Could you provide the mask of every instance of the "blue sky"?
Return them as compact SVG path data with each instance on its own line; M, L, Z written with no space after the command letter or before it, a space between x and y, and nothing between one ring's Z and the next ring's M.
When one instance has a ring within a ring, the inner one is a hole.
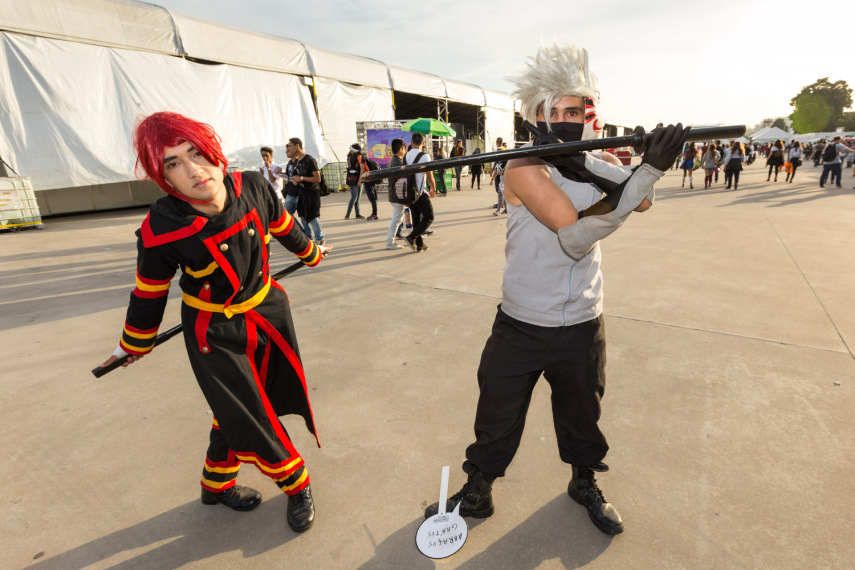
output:
M600 79L601 111L611 123L652 127L659 121L698 124L755 124L767 117L785 116L792 112L789 102L803 87L826 75L833 81L844 78L855 89L855 57L851 54L852 11L837 3L835 8L807 1L725 0L713 2L603 0L598 2L492 0L488 2L466 0L422 2L380 0L336 2L328 0L290 1L258 0L247 3L219 0L160 0L155 3L172 11L252 30L295 39L311 45L377 59L384 62L506 92L514 89L504 78L516 72L541 44L569 40L589 50L591 67Z

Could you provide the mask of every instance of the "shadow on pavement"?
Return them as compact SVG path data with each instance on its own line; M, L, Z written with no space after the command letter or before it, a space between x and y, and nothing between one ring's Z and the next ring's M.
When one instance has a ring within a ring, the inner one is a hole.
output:
M188 503L133 526L107 535L62 553L51 556L28 567L32 569L55 569L82 568L124 554L121 560L111 564L110 568L148 568L173 569L231 551L241 551L245 559L269 551L298 537L288 526L286 521L287 497L281 494L265 501L251 513L239 513L222 506L204 506L198 500ZM134 555L132 551L145 548L145 552Z

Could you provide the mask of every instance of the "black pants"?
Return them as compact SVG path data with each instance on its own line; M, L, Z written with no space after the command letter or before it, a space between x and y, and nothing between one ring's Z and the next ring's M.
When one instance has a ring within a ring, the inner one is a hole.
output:
M372 208L372 215L377 216L377 197L374 183L365 183L364 186L365 193L369 200L371 204Z
M608 450L608 445L597 424L600 417L600 403L605 387L605 333L602 315L590 321L567 327L542 327L522 322L508 316L499 308L491 334L482 353L478 374L480 392L475 421L476 441L466 449L466 459L490 476L503 476L519 446L533 389L542 374L552 388L552 415L562 461L575 465L590 465L602 461Z
M434 220L434 215L430 195L426 192L421 194L414 204L410 206L412 216L413 228L408 237L415 240L417 246L423 246L422 234L426 232Z
M445 193L447 190L445 183L445 178L446 170L439 170L438 173L439 174L437 182L437 188L436 192Z
M477 180L477 188L480 189L481 176L482 172L480 169L476 170L472 169L471 172L471 181L470 188L474 188Z
M457 166L454 168L456 179L456 188L457 190L461 190L460 185L460 181L462 173L462 166Z
M727 185L727 188L730 188L732 183L736 186L738 186L739 176L741 170L725 170L725 181Z

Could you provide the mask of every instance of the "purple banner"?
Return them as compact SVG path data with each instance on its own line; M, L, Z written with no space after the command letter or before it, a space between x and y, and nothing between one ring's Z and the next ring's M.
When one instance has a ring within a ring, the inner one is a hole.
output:
M392 155L391 145L391 141L396 138L402 138L408 146L410 144L412 133L399 130L387 129L367 129L366 134L367 148L364 149L368 157L376 161L381 169L387 168L388 162Z

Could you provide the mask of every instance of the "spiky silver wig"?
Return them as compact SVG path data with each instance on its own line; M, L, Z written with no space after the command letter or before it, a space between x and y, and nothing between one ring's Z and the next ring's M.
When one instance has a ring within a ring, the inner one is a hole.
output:
M560 44L556 43L550 46L542 46L534 57L530 57L526 63L526 69L518 75L507 78L518 88L512 95L520 101L522 118L535 124L538 109L548 110L563 96L573 96L590 99L595 108L599 103L598 79L589 69L587 51L571 43ZM543 113L549 126L549 111Z

